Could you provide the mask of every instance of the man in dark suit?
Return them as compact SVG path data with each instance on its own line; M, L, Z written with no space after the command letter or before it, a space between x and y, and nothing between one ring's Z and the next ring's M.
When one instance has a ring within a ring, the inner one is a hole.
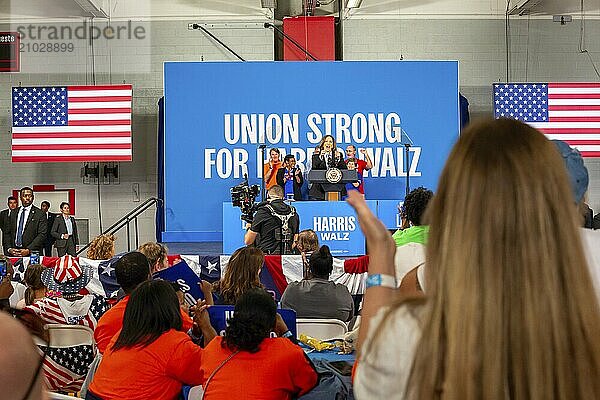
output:
M12 212L9 221L10 242L8 252L11 256L20 257L29 256L33 250L41 253L46 237L47 229L47 220L45 215L40 209L33 205L34 195L33 189L29 187L23 187L20 192L21 207L16 212Z
M3 248L4 254L8 254L8 250L10 243L9 224L10 216L18 206L18 202L16 198L12 196L7 198L8 209L0 211L0 228L2 231L2 238Z
M58 252L58 256L61 257L67 254L72 256L76 256L76 247L79 243L76 223L74 218L70 214L70 205L66 202L62 202L60 206L61 211L61 215L56 216L51 231L51 235L56 239L55 246Z
M51 234L51 228L53 225L56 216L57 215L49 211L51 204L47 201L42 201L40 207L42 211L46 214L48 231L47 232L46 239L44 245L44 256L52 256L52 247L54 243L55 239Z

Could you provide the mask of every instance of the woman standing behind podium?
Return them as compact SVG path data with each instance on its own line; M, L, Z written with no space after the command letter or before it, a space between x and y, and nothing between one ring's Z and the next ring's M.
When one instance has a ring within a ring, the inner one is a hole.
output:
M330 168L347 169L344 159L343 153L337 150L335 140L332 135L325 135L318 146L316 148L312 156L312 170L326 170ZM325 191L321 183L313 183L309 193L312 200L325 200ZM346 193L343 183L340 190L343 197Z

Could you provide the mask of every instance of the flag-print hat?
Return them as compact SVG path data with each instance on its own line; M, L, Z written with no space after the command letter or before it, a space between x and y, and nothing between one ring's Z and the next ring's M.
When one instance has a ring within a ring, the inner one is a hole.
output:
M41 280L49 290L58 291L68 294L78 293L82 289L90 282L92 276L91 269L80 266L76 259L69 255L65 255L57 260L55 267L51 268L46 268L41 275Z

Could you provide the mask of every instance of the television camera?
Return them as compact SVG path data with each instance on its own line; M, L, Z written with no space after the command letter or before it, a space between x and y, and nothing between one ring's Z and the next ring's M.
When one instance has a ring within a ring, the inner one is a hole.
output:
M260 188L259 185L249 185L247 174L244 174L244 182L230 188L231 197L232 203L234 207L239 207L241 211L241 219L252 224L253 216L258 206L255 200L260 192Z

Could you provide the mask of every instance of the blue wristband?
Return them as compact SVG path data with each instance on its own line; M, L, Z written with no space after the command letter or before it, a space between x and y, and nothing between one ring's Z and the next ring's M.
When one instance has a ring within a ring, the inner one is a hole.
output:
M376 286L380 286L393 289L397 288L397 282L395 277L390 275L382 274L373 274L367 276L366 283L366 288L368 288Z

